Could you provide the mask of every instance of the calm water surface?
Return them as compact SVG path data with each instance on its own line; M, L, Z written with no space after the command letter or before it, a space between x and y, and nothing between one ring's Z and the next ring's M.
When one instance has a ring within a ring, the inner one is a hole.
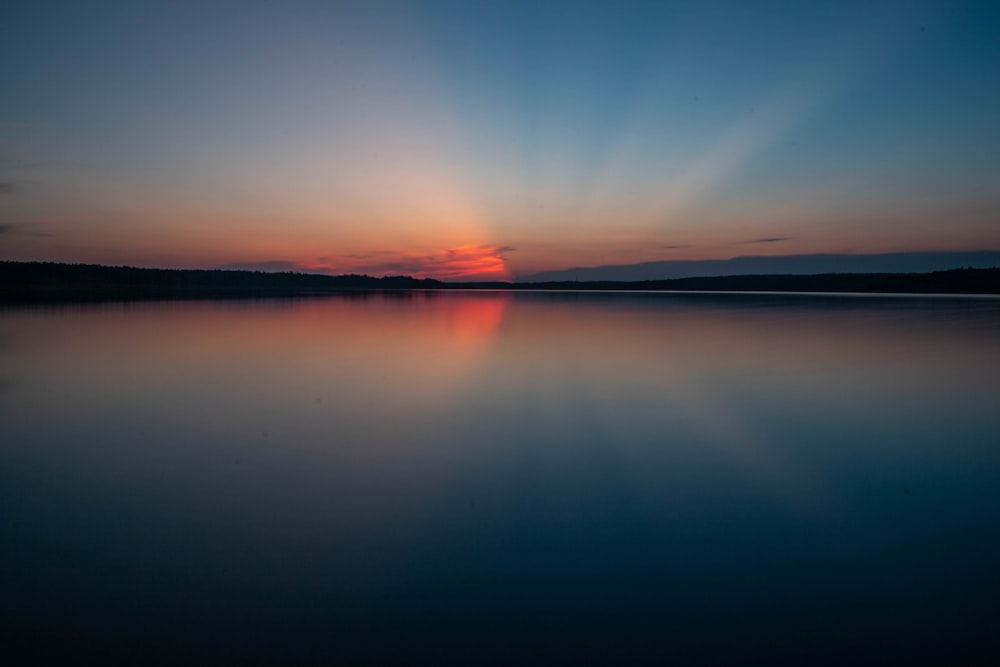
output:
M4 617L3 655L75 664L123 659L136 662L557 663L749 662L752 657L800 663L990 662L1000 653L1000 300L665 294L515 294L487 292L352 296L297 300L141 303L0 310L0 602Z

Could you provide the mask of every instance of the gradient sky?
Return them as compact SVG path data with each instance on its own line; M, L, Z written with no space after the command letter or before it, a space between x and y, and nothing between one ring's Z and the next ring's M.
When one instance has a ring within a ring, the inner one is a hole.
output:
M0 258L174 267L234 266L416 276L501 278L566 267L676 259L721 259L740 255L1000 249L1000 2L931 2L529 2L40 2L6 2L0 16Z

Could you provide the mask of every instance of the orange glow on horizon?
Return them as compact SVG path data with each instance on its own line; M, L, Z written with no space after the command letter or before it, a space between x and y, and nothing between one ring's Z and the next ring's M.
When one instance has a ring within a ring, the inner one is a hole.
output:
M427 269L416 273L414 277L424 277L445 280L494 280L509 281L510 277L499 249L491 246L463 246L446 250L438 256L430 258Z
M350 262L350 271L378 276L385 275L405 275L417 278L429 278L441 280L507 281L511 279L502 254L505 249L489 245L466 245L423 254L403 253L385 253L378 256L377 261L363 260ZM344 272L344 265L335 266L327 265L323 269Z

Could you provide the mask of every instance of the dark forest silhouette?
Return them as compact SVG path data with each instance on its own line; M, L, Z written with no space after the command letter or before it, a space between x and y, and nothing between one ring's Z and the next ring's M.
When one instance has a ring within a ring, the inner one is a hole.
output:
M0 262L0 299L10 301L62 300L116 298L173 298L307 295L349 290L424 289L441 287L439 281L399 276L377 278L364 275L330 275L286 272L277 273L243 270L209 270L161 269L41 262Z
M1000 268L982 269L965 268L924 273L839 273L804 275L794 274L772 275L739 275L640 281L613 281L521 283L513 287L524 289L648 290L697 291L886 293L1000 294Z
M438 280L396 276L378 278L365 275L330 275L287 272L275 273L241 270L205 270L161 269L41 262L0 262L0 302L162 298L209 298L297 296L377 290L478 289L543 290L633 290L793 292L1000 294L1000 268L982 269L967 268L925 273L823 274L811 275L746 275L639 281L568 281L533 283L479 282L446 283Z

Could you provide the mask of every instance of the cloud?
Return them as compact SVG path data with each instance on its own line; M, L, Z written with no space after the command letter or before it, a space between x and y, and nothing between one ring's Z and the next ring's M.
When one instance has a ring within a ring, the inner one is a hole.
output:
M10 194L16 191L16 186L12 183L8 182L0 181L0 194Z
M269 272L287 272L320 273L333 275L362 274L376 277L402 275L420 278L431 278L443 280L467 280L471 281L510 280L502 254L515 250L508 246L471 245L446 249L426 254L400 254L387 251L348 254L338 257L322 256L313 261L295 261L276 259L227 263L214 268L226 270L247 270Z
M446 249L429 254L419 255L406 255L381 262L359 266L354 270L371 275L407 275L419 278L432 278L444 280L510 280L503 257L503 253L514 251L510 246L471 245Z
M37 223L0 223L0 235L8 235L19 234L33 236L45 236L43 237L54 236L49 232L36 231Z
M1000 265L1000 251L979 251L933 252L929 251L873 254L811 254L767 256L753 255L721 260L666 260L628 264L581 267L518 276L518 280L526 282L567 281L598 281L602 280L633 281L735 275L787 274L804 275L826 273L922 273L968 267L977 268L988 268Z
M765 237L763 238L755 239L742 242L745 244L756 244L773 243L787 241L792 239L792 237Z
M315 272L312 269L296 262L281 260L268 260L257 262L239 262L226 264L217 266L216 269L227 270L240 270L270 272Z

